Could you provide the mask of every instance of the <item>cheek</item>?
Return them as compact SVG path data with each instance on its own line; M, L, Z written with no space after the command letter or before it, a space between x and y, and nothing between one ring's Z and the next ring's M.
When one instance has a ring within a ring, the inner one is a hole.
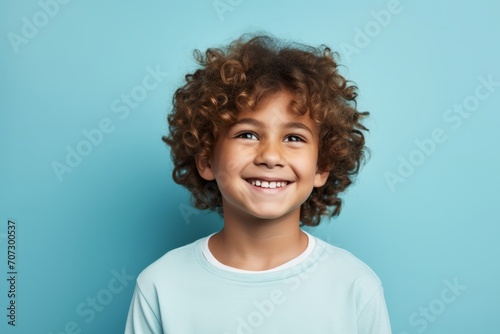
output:
M245 147L240 147L233 145L228 145L219 151L220 156L218 168L220 170L231 175L240 174L245 167L246 166L253 161L253 150Z
M230 151L225 151L215 163L214 161L214 169L216 170L215 177L220 188L225 188L231 183L231 179L238 178L243 168L243 161L242 161L233 155L232 156Z
M308 173L310 172L315 173L317 165L318 159L318 153L313 150L308 150L307 152L303 152L300 159L298 161L303 171Z
M296 174L297 172L301 178L312 180L315 176L316 172L316 167L315 160L310 157L303 157L295 165Z

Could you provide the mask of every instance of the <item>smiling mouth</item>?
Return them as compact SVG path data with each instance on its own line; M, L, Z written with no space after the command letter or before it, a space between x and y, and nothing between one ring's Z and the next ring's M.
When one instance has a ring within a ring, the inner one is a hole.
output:
M284 187L290 183L291 182L285 181L270 181L255 179L246 179L247 182L254 186L262 188L267 188L271 189L280 188Z

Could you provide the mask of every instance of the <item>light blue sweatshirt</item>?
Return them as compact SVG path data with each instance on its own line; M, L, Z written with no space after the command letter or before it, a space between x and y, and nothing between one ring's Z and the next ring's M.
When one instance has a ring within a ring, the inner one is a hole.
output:
M208 260L204 253L209 236L169 252L149 266L139 275L130 308L125 330L125 334L254 334L356 334L390 334L391 330L381 282L373 271L365 264L347 251L331 245L309 234L315 241L310 253L299 262L280 270L246 273L223 268Z

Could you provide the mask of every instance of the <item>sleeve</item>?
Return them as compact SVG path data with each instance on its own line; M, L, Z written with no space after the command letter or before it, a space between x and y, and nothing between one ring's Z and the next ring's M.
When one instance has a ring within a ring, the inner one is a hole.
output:
M364 308L360 314L358 318L358 334L391 334L391 328L387 308L385 301L382 285L380 287L373 296Z
M163 334L161 323L148 301L141 290L138 283L136 284L127 319L125 330L125 334Z

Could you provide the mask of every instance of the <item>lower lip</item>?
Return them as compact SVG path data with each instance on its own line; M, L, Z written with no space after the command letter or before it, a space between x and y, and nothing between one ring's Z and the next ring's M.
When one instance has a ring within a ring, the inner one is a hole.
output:
M245 182L252 190L267 194L275 194L280 192L286 190L291 183L288 183L286 186L282 187L270 188L266 188L255 186L245 180Z

